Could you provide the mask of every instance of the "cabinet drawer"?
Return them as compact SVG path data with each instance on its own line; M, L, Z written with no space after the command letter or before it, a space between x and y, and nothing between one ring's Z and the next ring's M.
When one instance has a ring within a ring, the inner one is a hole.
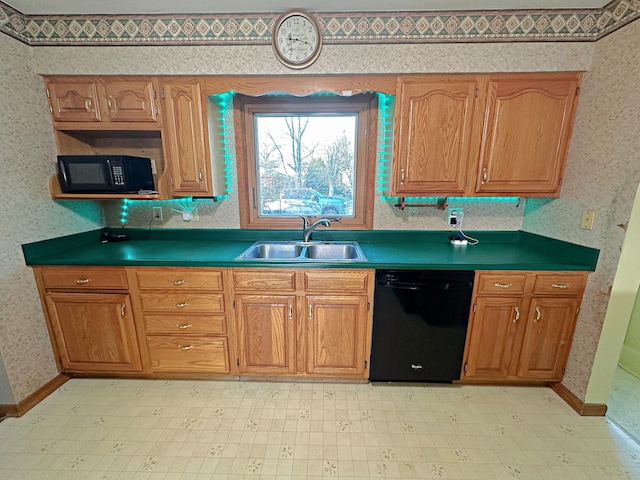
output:
M220 291L223 289L222 271L212 270L172 269L160 269L136 270L136 275L137 283L140 289L155 289L180 290L186 290L190 289Z
M194 293L187 291L173 294L150 292L145 292L140 294L140 298L144 312L152 312L159 311L164 312L187 313L222 313L225 311L224 298L223 294L216 294Z
M291 271L272 269L274 270L264 270L238 269L233 271L233 284L236 291L257 291L261 293L268 293L275 290L280 291L295 291L295 272Z
M45 289L68 289L99 290L126 290L128 286L126 278L125 270L120 268L66 267L62 268L42 268L42 278L44 282Z
M230 373L227 338L207 338L192 336L158 336L147 338L151 359L152 371L157 372L175 372Z
M180 315L155 314L144 315L146 330L147 334L158 335L156 334L173 335L207 335L226 334L226 317L223 315Z
M499 273L495 274L487 273L483 273L478 276L477 294L494 294L498 293L502 295L520 295L524 293L527 276L525 273L520 274L518 273Z
M368 289L370 278L370 273L363 271L354 271L308 272L304 273L305 290L308 292L327 292L331 291L344 292L359 292L366 293Z
M534 289L534 294L572 295L577 295L581 294L584 288L586 278L586 274L563 274L554 273L550 274L538 274L536 277Z

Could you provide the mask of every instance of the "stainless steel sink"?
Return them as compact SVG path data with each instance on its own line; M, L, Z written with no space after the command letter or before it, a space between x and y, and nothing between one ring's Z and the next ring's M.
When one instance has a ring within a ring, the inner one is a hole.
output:
M250 247L237 257L237 260L251 260L309 262L317 261L323 261L327 262L334 261L366 261L366 258L357 242L321 242L271 241L259 241Z
M305 253L307 258L312 259L330 259L351 260L359 258L359 253L353 244L320 243L308 246Z
M301 254L303 250L302 245L293 243L282 243L271 242L267 243L258 243L253 246L242 254L240 258L253 259L297 259Z

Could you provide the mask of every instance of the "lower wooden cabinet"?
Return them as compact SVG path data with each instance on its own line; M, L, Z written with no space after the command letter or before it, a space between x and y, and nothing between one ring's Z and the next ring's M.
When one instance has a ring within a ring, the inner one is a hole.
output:
M564 372L586 279L587 273L561 272L556 273L542 272L477 272L473 303L463 363L462 381L561 381Z
M208 373L229 373L230 369L229 360L229 355L227 339L223 337L209 337L185 335L177 336L151 336L147 339L153 372L162 372L181 373L185 372Z
M238 345L238 365L240 374L259 374L263 375L280 374L295 374L295 346L296 342L294 316L296 311L296 296L278 295L252 295L240 294L235 297L235 304Z
M134 307L146 337L147 357L146 370L156 374L168 373L231 374L233 369L231 365L229 331L227 314L228 294L225 288L227 270L211 268L176 268L172 267L150 268L140 267L128 270L131 287L135 294Z
M58 367L61 372L130 373L143 372L141 353L132 304L124 269L112 267L36 267L34 271L41 295Z
M364 376L368 356L366 336L367 334L368 300L366 296L360 295L349 296L345 295L308 295L306 299L308 319L307 346L308 355L307 372L311 374L346 376Z
M341 378L368 378L372 313L370 308L373 291L373 270L328 269L324 270L246 269L234 269L232 274L237 328L239 375L296 375ZM265 288L269 288L271 294L263 295ZM274 282L270 283L269 278L273 275Z

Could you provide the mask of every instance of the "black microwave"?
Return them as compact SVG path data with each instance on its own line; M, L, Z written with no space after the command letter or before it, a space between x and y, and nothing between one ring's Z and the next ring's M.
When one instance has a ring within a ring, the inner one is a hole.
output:
M141 190L147 192L154 191L154 183L150 158L122 155L58 155L58 175L62 193L137 193Z

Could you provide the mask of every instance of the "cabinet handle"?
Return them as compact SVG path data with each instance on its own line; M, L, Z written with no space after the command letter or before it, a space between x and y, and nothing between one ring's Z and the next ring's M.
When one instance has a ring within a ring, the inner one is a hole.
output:
M516 323L520 318L520 312L518 307L515 307L516 316L515 317L513 320L513 323Z
M494 286L500 288L507 289L511 287L512 285L511 283L507 284L495 283Z
M535 308L536 314L535 322L536 320L536 322L540 320L541 318L541 312L539 307L537 307Z
M192 327L192 324L176 324L176 326L180 329L187 329Z
M84 279L77 279L76 278L75 283L81 285L87 284L91 282L91 280L90 278L86 278Z
M563 289L567 289L569 285L565 284L555 284L555 283L551 285L553 288Z
M121 315L122 317L126 317L126 304L123 303L121 307Z
M487 169L485 168L483 169L482 180L482 185L484 185L488 178Z
M403 169L401 169L401 184L404 184L405 180L405 170Z
M179 348L184 351L193 349L194 347L193 345L189 345L185 346L179 345Z
M199 179L199 183L202 183L203 181L203 177L202 170L199 170L198 179Z
M182 279L183 280L173 280L173 284L176 285L181 285L186 283L186 280Z
M313 305L311 304L309 304L308 309L308 315L309 321L312 321L313 317Z
M87 99L86 101L85 99L85 108L87 112L91 112L92 110L92 103L91 99Z
M109 110L114 110L113 107L112 96L109 96L107 100L107 103Z
M189 302L185 302L181 303L179 303L173 304L178 308L183 308L187 306L189 306Z
M292 304L289 304L289 321L292 321L293 319L293 309Z

